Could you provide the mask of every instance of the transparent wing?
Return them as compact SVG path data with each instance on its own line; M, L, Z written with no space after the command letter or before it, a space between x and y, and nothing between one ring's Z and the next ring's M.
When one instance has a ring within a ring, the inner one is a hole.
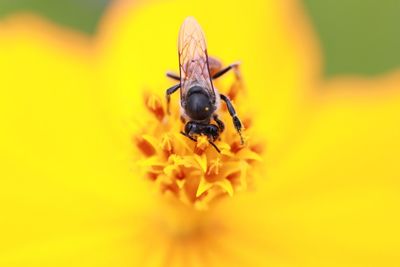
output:
M202 86L208 93L212 102L215 103L216 99L216 94L213 87L209 70L207 50L205 38L201 27L193 17L187 17L180 28L178 44L181 84L181 100L183 107L188 89L195 85Z

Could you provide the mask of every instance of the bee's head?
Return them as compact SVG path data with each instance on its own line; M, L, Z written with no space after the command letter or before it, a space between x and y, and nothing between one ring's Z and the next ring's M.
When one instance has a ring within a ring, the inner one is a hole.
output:
M205 90L198 86L193 86L195 87L190 88L187 99L186 108L185 110L187 114L191 119L200 121L203 120L210 118L214 110L213 106L211 102L210 98L205 91Z

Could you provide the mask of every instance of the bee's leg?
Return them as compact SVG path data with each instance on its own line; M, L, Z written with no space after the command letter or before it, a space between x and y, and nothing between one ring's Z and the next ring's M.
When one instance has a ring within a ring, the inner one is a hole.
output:
M211 76L211 77L213 76L223 68L222 62L218 59L211 56L209 56L208 59L208 63Z
M216 79L222 76L229 71L232 70L234 71L235 81L231 84L230 88L227 93L227 94L231 99L235 99L238 93L242 88L243 90L243 83L241 73L239 67L239 63L234 63L212 74L212 79Z
M167 113L170 114L170 107L169 109L170 103L170 95L172 94L179 89L181 85L179 84L181 83L177 84L173 86L166 90L166 94L167 106Z
M215 148L218 153L221 153L220 149L216 146L214 142L209 140L209 143Z
M167 72L166 75L168 77L175 80L180 81L180 79L179 75L176 74L172 72Z
M239 135L241 140L241 144L245 143L241 134L242 128L242 124L237 116L236 112L231 102L228 97L222 94L220 94L221 99L226 103L230 115L231 115L234 126L237 131Z
M217 124L220 131L221 134L224 130L225 128L225 127L224 123L217 117L219 116L215 114L214 116L213 114L213 118L214 120Z
M191 136L191 132L192 133L196 132L196 125L198 124L194 123L196 122L190 121L185 125L184 131L181 131L180 133L185 136L192 140L193 141L197 142L197 140Z
M215 73L212 77L214 79L216 79L220 77L230 70L234 70L236 78L239 80L240 80L241 76L238 67L239 67L239 63L234 63L222 69Z

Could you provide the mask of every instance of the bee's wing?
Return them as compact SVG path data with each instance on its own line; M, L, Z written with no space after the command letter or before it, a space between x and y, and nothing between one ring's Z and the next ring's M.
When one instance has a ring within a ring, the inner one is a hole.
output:
M187 92L192 86L197 85L205 89L208 93L212 102L215 103L216 99L216 95L210 76L206 43L203 31L197 21L192 17L187 17L180 28L178 44L181 84L181 97L182 105L185 101Z

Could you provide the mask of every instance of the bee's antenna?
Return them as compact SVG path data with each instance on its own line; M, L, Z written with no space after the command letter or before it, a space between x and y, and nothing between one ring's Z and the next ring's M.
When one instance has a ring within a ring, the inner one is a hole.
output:
M182 131L180 133L184 136L195 142L197 142L197 140L187 134Z
M180 133L184 136L195 142L197 142L197 140L192 137L191 136L187 134L182 131ZM213 141L208 140L211 145L215 148L218 153L221 153L220 149L214 144L216 143L211 142Z
M215 145L216 144L211 141L208 142L215 148L218 153L221 153L220 149Z

